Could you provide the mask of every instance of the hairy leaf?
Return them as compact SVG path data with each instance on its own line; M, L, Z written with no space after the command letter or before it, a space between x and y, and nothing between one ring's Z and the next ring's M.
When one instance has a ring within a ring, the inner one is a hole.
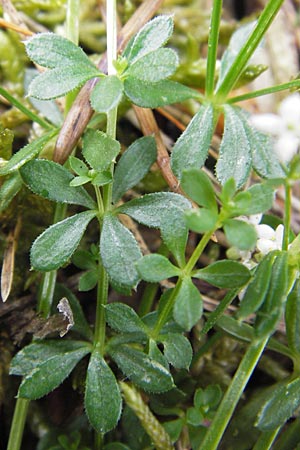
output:
M130 64L134 63L136 61L149 53L154 51L158 49L164 45L168 40L172 34L173 30L173 17L165 15L161 15L148 22L142 29L138 32L133 41L131 41L125 50L124 55Z
M155 139L151 136L145 136L135 141L123 154L117 164L114 175L113 190L112 194L114 203L118 201L127 190L135 186L147 173L151 166L156 161L156 146Z
M170 364L172 364L175 368L182 369L180 368L188 369L190 365L192 358L193 353L191 345L189 341L186 337L181 334L173 333L169 333L162 336L161 339L164 346L164 354Z
M198 168L202 167L207 157L209 148L214 130L214 111L212 105L208 104L207 106L202 106L175 144L173 148L171 159L171 166L174 173L180 181L183 171L187 169Z
M208 176L201 169L189 168L191 169L184 170L182 174L181 186L188 196L193 200L200 206L204 207L213 211L217 211L217 204L214 189L212 184Z
M242 220L231 219L227 219L224 224L224 229L226 237L230 245L234 246L241 250L253 250L256 244L257 240L257 234L255 229L253 225L246 222Z
M199 94L196 91L181 84L170 80L162 80L155 83L146 82L133 77L129 77L124 82L124 90L127 97L135 104L141 107L148 108L155 108L169 104L181 102L191 98L198 98Z
M189 331L198 321L201 318L203 310L203 303L202 298L200 293L190 278L184 278L181 285L175 301L174 307L173 314L175 320L184 330Z
M149 53L136 61L136 62L130 65L126 72L127 77L132 77L148 82L154 83L169 77L174 73L177 68L178 64L178 57L174 50L170 49L161 48Z
M158 393L170 390L174 387L173 379L169 371L159 363L144 353L128 346L123 345L116 348L110 348L110 354L125 375L135 383L136 385L149 392Z
M215 286L222 288L232 288L244 286L250 279L251 277L250 271L242 264L238 262L234 261L226 260L222 260L211 264L203 269L198 270L193 273L193 277L201 279Z
M31 161L30 161L21 168L20 173L26 185L36 194L53 201L81 205L91 209L96 207L96 204L83 187L70 187L70 181L75 178L68 170L59 164L52 161L40 159L36 159Z
M112 109L118 106L121 101L123 94L123 84L119 78L113 74L102 79L97 83L92 92L90 98L92 108L96 111L100 113L107 113Z
M115 330L124 333L141 333L145 334L145 326L143 322L132 308L125 304L121 303L112 303L105 306L106 315L106 319L109 326Z
M219 181L223 184L230 178L234 178L237 188L241 187L246 181L250 173L252 158L251 154L252 144L246 129L248 126L243 115L240 112L239 108L226 105L224 106L225 122L224 133L219 152L219 158L216 167L216 171Z
M116 426L121 414L122 404L122 400L121 395L117 381L112 371L109 367L104 359L96 349L92 354L87 371L86 387L85 394L85 408L89 421L98 433L106 433Z
M158 254L152 254L145 256L137 262L137 269L142 279L149 282L157 282L171 277L180 275L180 269L172 264L167 258L162 255Z
M120 286L120 289L123 285L129 288L134 288L139 283L140 278L134 264L141 258L142 254L134 237L131 233L125 226L121 224L117 217L108 214L104 216L100 242L100 252L103 264L108 273L109 277L113 280L115 286Z
M88 129L84 135L83 140L83 155L85 159L90 165L94 170L101 171L107 170L116 157L120 151L120 143L114 139L110 137L104 133L93 129Z
M13 155L6 165L0 167L0 175L6 175L13 172L17 170L30 160L34 158L44 147L57 133L57 130L54 131L52 130L28 144Z
M95 216L97 212L91 211L86 211L75 215L53 225L52 225L47 229L34 241L30 255L32 268L36 270L45 271L49 271L57 269L66 263L76 249L88 224Z

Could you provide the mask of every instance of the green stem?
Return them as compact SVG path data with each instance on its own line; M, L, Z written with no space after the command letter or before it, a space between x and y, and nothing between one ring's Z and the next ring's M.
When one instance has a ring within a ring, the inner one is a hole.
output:
M291 187L288 179L285 184L285 196L284 217L284 233L282 245L282 250L288 251L289 239L289 235L291 216Z
M142 298L139 305L138 313L140 317L142 317L147 314L151 311L154 300L158 290L158 284L156 283L149 283L145 288Z
M201 239L194 251L185 267L184 271L186 274L190 274L200 257L206 246L211 238L211 237L215 231L215 229L210 231L209 231L204 234Z
M227 308L232 302L237 295L239 291L239 289L233 289L228 292L223 299L218 305L215 310L211 313L210 314L207 321L205 325L201 331L202 334L207 334L208 332L215 324L222 315Z
M39 125L48 130L50 130L54 128L53 126L43 119L37 115L36 114L21 103L4 89L3 87L0 87L0 95L2 95L5 99L9 101L9 103L18 109L34 122L38 123Z
M12 423L10 433L7 450L19 450L21 447L24 428L28 409L30 401L26 399L22 398L18 398L16 404Z
M162 328L165 324L168 318L170 313L172 310L179 291L181 287L182 281L182 279L178 279L177 283L163 309L162 310L161 314L160 314L155 327L152 334L152 338L155 340L157 339L160 332Z
M247 93L246 94L234 97L228 99L227 102L229 104L235 103L251 99L278 92L285 90L296 88L300 89L300 80L295 80L288 82L284 83L274 86L255 91Z
M255 28L250 36L239 52L235 60L223 80L216 93L219 102L223 103L231 90L235 85L237 81L264 35L271 24L283 3L284 0L269 0L269 1L260 16L258 20Z
M217 341L223 337L224 333L220 330L218 330L210 337L198 351L194 354L191 365L191 370L197 366L198 362L203 355L208 352L208 351Z
M104 354L105 340L106 332L105 309L104 307L107 303L109 282L108 284L108 277L106 271L101 262L99 262L99 274L98 278L99 280L97 288L97 301L96 314L95 327L94 344L101 354L102 355Z
M251 375L254 370L265 347L268 341L269 337L268 337L261 341L251 343L240 364L234 377L231 382L212 422L208 430L204 440L198 450L213 450L217 449L226 428L237 404Z
M270 449L280 430L280 426L279 428L270 431L264 432L261 434L258 440L253 448L253 450L268 450Z
M218 42L220 25L222 10L222 0L214 0L213 5L212 16L211 14L210 30L208 42L207 69L206 67L205 95L209 98L212 95L214 90L215 76L215 71L217 55Z

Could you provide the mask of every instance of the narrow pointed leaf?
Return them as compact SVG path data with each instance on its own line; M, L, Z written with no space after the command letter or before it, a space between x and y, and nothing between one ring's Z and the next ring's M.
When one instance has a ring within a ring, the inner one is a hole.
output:
M88 66L95 67L81 48L76 45L71 41L63 37L53 33L40 33L25 41L25 45L27 53L30 59L40 65L49 68L61 67L67 64L76 64L80 63Z
M5 166L0 167L0 175L6 175L13 172L17 170L30 160L34 158L44 147L57 133L57 130L45 134L28 144L16 153L15 153Z
M120 223L117 217L108 214L104 218L100 241L100 252L103 264L115 286L122 285L133 288L137 285L140 279L135 266L136 262L141 258L142 254L134 237L126 227Z
M83 141L83 155L85 159L88 163L94 170L101 171L105 171L109 167L116 157L120 151L120 143L114 139L110 137L104 133L93 129L88 129L84 136Z
M36 270L45 271L49 271L57 269L66 263L78 246L84 232L89 223L95 216L97 212L91 211L87 211L75 215L53 225L47 229L34 241L30 255L32 268Z
M214 111L212 105L210 104L206 106L202 106L198 112L193 118L186 129L174 145L171 158L171 166L174 173L180 181L184 170L194 168L202 168L207 157L209 148L214 130Z
M130 65L126 72L129 77L133 77L147 82L157 82L164 79L169 77L176 71L178 64L178 57L174 50L166 48L161 48L151 52L139 59L134 63Z
M106 319L109 326L115 330L120 332L127 333L141 333L145 334L145 326L143 322L132 308L125 304L121 303L112 303L105 306L106 315Z
M224 133L219 152L219 158L216 167L216 171L219 181L223 184L230 178L234 178L237 188L241 187L246 181L250 173L252 161L251 151L252 145L247 132L245 128L248 126L243 116L238 108L224 105L225 123Z
M172 34L173 30L173 17L166 15L162 15L153 19L146 24L137 34L132 42L128 46L124 51L124 55L130 64L134 63L136 61L149 53L154 51L163 46L169 39Z
M156 254L150 254L152 255L147 255L138 261L136 266L139 273L142 279L149 282L158 282L165 279L180 275L180 269L172 264L167 258L162 255Z
M116 348L111 348L110 353L112 357L124 374L136 384L136 385L149 392L158 393L170 390L174 387L173 379L169 371L159 363L144 353L128 346L123 345Z
M242 264L238 262L234 261L226 260L222 260L211 264L208 266L193 273L193 277L201 279L217 287L224 288L234 288L243 286L250 280L251 276L250 271Z
M23 184L20 176L18 172L16 172L11 175L4 180L0 188L0 212L4 211L8 206L21 189Z
M300 378L296 378L288 383L279 384L278 388L273 391L271 395L259 413L257 422L256 424L260 430L265 431L274 430L284 424L293 414L300 404L300 398L299 394L300 386Z
M56 354L54 351L52 355L45 358L46 353L44 353L44 359L35 364L35 366L24 378L20 386L18 394L19 397L26 398L34 400L42 397L47 394L60 385L82 358L90 352L90 347L81 342L81 346L75 345L70 340L69 349L67 349L68 345L62 352L62 348L56 347Z
M284 302L286 299L288 284L288 257L287 252L280 252L276 257L273 264L271 277L268 291L264 302L257 314L255 325L255 330L256 334L259 338L263 338L271 334L275 331L277 323L281 316Z
M74 187L70 186L70 181L74 179L73 175L64 167L59 164L48 160L36 159L31 161L30 161L21 168L20 173L25 183L34 193L50 200L63 203L76 204L84 206L91 209L96 207L96 204L83 187Z
M292 291L289 295L287 301L285 311L285 317L286 329L289 347L299 355L300 353L300 284L298 279Z
M190 278L184 278L180 287L180 289L176 298L174 307L173 314L175 320L184 330L189 331L198 321L201 318L203 310L203 302L200 293Z
M148 172L153 163L155 162L157 153L155 139L151 136L145 136L135 141L123 154L118 162L114 175L113 190L113 203L117 202L127 190L135 186Z
M161 337L164 348L164 354L169 363L173 365L175 368L182 369L188 369L190 365L192 358L193 353L191 345L189 341L186 337L181 334L174 333L170 333Z
M191 169L184 170L182 174L181 186L185 193L200 206L202 206L213 211L217 211L217 204L214 189L212 184L209 178L203 170L198 169L194 168L189 168Z
M255 229L253 225L249 224L242 220L228 219L224 224L224 229L226 237L230 245L234 246L241 250L253 250L256 244L257 240L257 234Z
M90 99L92 108L96 111L102 113L107 113L112 109L118 106L121 101L123 94L123 84L121 80L115 75L111 75L104 78L99 81L94 88L91 94Z
M272 268L273 261L275 256L273 253L268 253L256 268L254 276L252 280L249 284L246 291L236 316L240 319L244 319L253 313L257 311L262 304L265 299L269 286L271 276Z
M29 87L28 95L41 100L48 100L63 96L76 88L81 86L91 78L98 77L100 73L96 68L80 63L73 65L66 65L49 70L41 74L34 78Z
M174 103L179 103L191 98L197 98L200 96L196 91L181 84L170 80L163 80L153 83L148 82L132 77L128 77L124 82L124 90L127 97L135 104L141 107L148 108L155 108Z
M263 178L274 178L285 177L285 174L279 161L276 152L274 151L274 147L272 139L268 136L261 133L251 128L249 123L249 129L245 129L252 144L251 150L252 158L252 162L254 170Z
M117 381L113 373L103 358L98 351L94 351L91 356L87 372L85 396L85 408L89 421L98 433L106 433L116 426L121 414L122 404L122 400L121 395Z

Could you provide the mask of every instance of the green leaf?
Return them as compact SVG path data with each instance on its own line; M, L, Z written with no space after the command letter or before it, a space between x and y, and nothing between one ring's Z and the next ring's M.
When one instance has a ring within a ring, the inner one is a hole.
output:
M116 108L121 101L123 94L123 83L118 77L114 75L110 75L98 81L98 82L92 91L90 98L92 108L96 111L100 113L107 113L114 108Z
M200 293L190 278L184 278L181 285L175 301L174 307L173 314L175 320L184 330L189 331L198 321L201 318L203 310L203 303L202 298Z
M161 48L149 53L138 60L129 66L124 75L148 82L154 83L169 77L175 72L178 66L178 57L174 50L167 48Z
M91 182L91 177L87 176L76 176L70 181L69 186L73 188L75 187L79 187L90 182Z
M78 158L70 155L68 160L70 164L71 169L78 175L81 176L87 176L89 171L89 169L87 165L82 160Z
M27 345L14 356L11 362L10 369L10 374L13 375L25 376L32 372L34 369L47 360L58 354L64 354L72 351L76 351L82 349L84 345L88 346L88 344L80 341L54 340L50 340L40 341Z
M76 63L75 65L65 65L47 71L39 75L33 79L29 87L28 94L30 96L42 100L48 100L63 96L76 88L81 86L90 79L95 77L99 77L100 73L95 66L92 66L80 63Z
M224 223L224 228L225 234L230 245L236 247L241 250L254 250L257 240L257 234L255 229L253 225L246 222L242 220L231 219L227 219Z
M273 391L271 395L258 414L258 419L256 424L260 430L265 431L274 430L284 424L293 414L300 404L300 398L299 394L300 386L300 378L297 378L291 381L279 384L278 388Z
M190 210L186 211L185 216L186 222L188 227L193 231L200 233L204 233L211 230L215 229L218 218L218 214L214 211L204 208L196 210Z
M207 157L209 148L214 130L214 112L212 104L208 104L207 106L202 106L193 118L186 129L182 134L173 147L171 158L171 166L174 173L180 181L184 170L189 169L202 167Z
M173 30L173 17L165 15L161 15L148 22L136 35L134 39L127 47L124 52L124 55L130 64L132 64L136 61L149 53L154 51L163 46L169 39L172 34Z
M117 381L113 373L99 352L96 349L91 356L87 372L85 396L85 408L89 421L98 433L106 433L116 426L121 414L122 404L122 400L121 395Z
M285 315L286 331L289 347L299 355L300 353L300 284L299 279L295 284L292 290L287 299L285 310Z
M234 178L237 188L241 187L246 181L250 173L252 161L251 152L252 144L246 131L247 123L239 108L226 105L224 107L225 120L224 133L219 152L219 158L216 167L216 171L219 181L223 184L230 178Z
M180 275L181 271L168 260L165 256L158 254L151 254L145 256L138 261L136 265L138 272L143 280L150 282L158 282L165 279Z
M83 140L83 155L85 159L94 170L99 171L104 171L109 168L109 167L116 157L120 151L120 143L114 139L110 137L104 133L93 129L88 129L84 135Z
M20 173L26 185L35 193L47 199L57 202L81 205L91 209L95 208L96 204L83 187L70 187L70 181L75 178L67 169L59 164L52 161L40 159L36 159L31 161L30 161L21 168Z
M47 394L60 385L73 369L76 365L84 356L90 352L90 346L83 342L71 341L62 342L52 341L46 341L47 343L32 344L23 350L23 354L17 358L15 363L18 368L18 363L21 367L26 367L26 372L29 368L20 386L18 394L19 397L26 398L34 400L42 397ZM34 363L27 362L29 358L34 358ZM14 371L14 363L12 366L12 374Z
M113 176L112 178L112 173L108 170L103 172L97 173L97 172L94 174L92 173L91 180L92 185L97 186L103 186L112 182ZM93 172L93 168L92 171L90 171Z
M77 297L73 294L71 290L64 285L60 284L56 284L54 298L56 304L64 297L66 297L70 305L73 314L74 324L71 330L78 333L87 339L91 341L93 340L93 334L90 326L86 319L86 318L79 301Z
M119 221L115 216L108 214L103 217L103 224L100 241L100 252L103 264L108 273L109 277L113 280L115 286L122 285L131 288L135 288L139 282L140 278L134 264L143 256L134 237L130 231L123 225Z
M66 263L76 249L89 222L96 216L96 212L92 211L86 211L68 218L51 226L47 229L34 241L30 255L32 268L36 270L45 271L49 271L57 269Z
M194 90L187 87L179 83L169 80L162 80L155 83L147 82L134 77L130 77L124 80L124 90L127 97L135 104L141 107L148 108L155 108L174 103L179 103L191 98L198 98L199 94Z
M262 213L272 208L274 200L275 190L277 183L274 182L274 186L270 180L270 182L266 181L268 182L264 182L251 186L247 191L251 196L250 201L246 208L242 212L243 215L252 215Z
M186 417L187 423L197 427L203 422L204 418L202 413L199 409L194 407L191 407L187 409Z
M187 195L199 205L213 211L217 212L217 204L214 189L212 184L209 178L203 170L192 168L183 171L182 174L181 186Z
M4 211L9 205L13 199L18 193L21 189L23 184L20 176L18 172L14 172L16 173L13 173L8 177L3 182L0 188L0 212Z
M151 338L148 341L148 352L149 357L156 361L168 370L169 370L169 364L165 356L161 351L155 341Z
M93 270L98 268L96 267L98 267L96 262L98 258L93 254L89 251L81 250L77 250L72 257L72 263L76 265L76 267L77 267L83 270Z
M228 46L222 57L221 62L219 78L217 84L216 89L218 89L236 58L236 57L243 46L246 42L253 30L257 22L252 22L240 27L234 32L231 38Z
M185 249L188 231L184 217L184 212L191 207L190 202L182 196L174 193L166 192L160 192L146 195L140 198L130 201L119 207L117 211L128 215L137 221L147 226L161 229L162 237L166 245L173 254L180 265L185 265Z
M222 398L223 394L222 390L219 385L208 385L204 390L200 388L196 390L194 397L194 405L199 408L201 407L205 407L207 409L215 408L218 405Z
M86 272L82 275L80 276L78 286L78 290L81 292L86 292L91 290L95 288L98 282L99 278L99 274L97 269L93 270L90 270Z
M242 264L238 262L234 261L226 260L222 260L211 264L205 268L195 271L192 276L203 280L214 286L221 288L234 288L243 286L250 280L251 276L250 271Z
M0 175L6 175L13 172L17 170L30 160L34 158L45 146L57 133L57 130L47 133L28 144L16 153L15 153L5 166L0 167Z
M259 264L256 269L253 278L249 284L246 291L244 296L240 304L240 307L237 313L237 317L241 320L247 318L251 314L257 311L264 301L268 290L272 271L272 267L275 256L274 253L268 253Z
M271 278L268 291L264 302L257 314L255 325L255 329L256 335L260 338L264 338L274 332L277 323L281 316L284 302L286 298L288 287L288 257L287 252L279 252L273 264Z
M144 324L137 314L132 308L125 304L121 303L112 303L105 306L106 315L106 319L109 326L113 329L119 332L124 333L141 333L145 334L146 329Z
M135 186L148 172L153 163L155 162L157 153L155 139L151 136L145 136L135 141L123 154L119 160L114 173L113 191L112 195L114 204L118 201L127 190Z
M39 33L25 41L25 45L27 53L30 59L40 65L49 68L61 67L67 64L84 64L91 67L95 67L81 48L76 45L71 41L61 36L51 33Z
M184 336L180 334L174 333L169 333L166 335L162 335L161 340L164 346L164 354L170 364L172 364L175 368L180 369L188 369L191 363L193 353L191 345L188 339Z
M144 353L128 346L123 345L115 348L111 348L109 352L116 363L127 377L144 390L149 392L158 393L170 390L174 387L173 379L169 371L159 363Z
M246 129L249 139L252 145L251 149L252 159L253 168L261 177L270 179L274 178L285 177L285 174L274 149L273 141L270 137L259 132L251 128L249 124L249 129L250 130Z

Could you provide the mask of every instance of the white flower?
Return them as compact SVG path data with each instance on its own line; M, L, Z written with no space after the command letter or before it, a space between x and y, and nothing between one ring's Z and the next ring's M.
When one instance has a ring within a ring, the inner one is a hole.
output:
M294 93L283 100L279 107L278 114L274 114L270 113L266 114L256 114L251 116L250 120L254 127L260 131L269 134L275 138L274 150L277 154L280 161L286 164L290 161L297 152L300 144L300 93Z
M256 229L258 237L256 246L259 252L264 255L268 253L273 250L282 250L282 245L284 230L284 225L279 225L275 230L268 225L264 224L256 225Z

